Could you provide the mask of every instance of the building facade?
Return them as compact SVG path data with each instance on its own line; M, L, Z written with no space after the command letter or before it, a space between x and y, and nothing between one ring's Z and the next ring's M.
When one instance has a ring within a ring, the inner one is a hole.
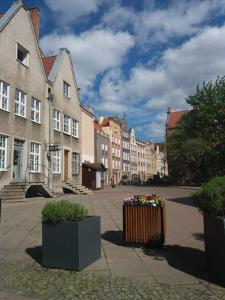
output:
M126 180L131 179L131 175L130 158L130 136L129 132L128 123L126 119L126 118L125 114L123 118L121 121L121 146L122 154L121 152L122 171L122 175L124 180Z
M109 158L110 158L109 163L109 171L110 181L115 183L119 183L121 179L122 175L121 164L121 138L120 123L114 119L113 118L109 118L107 119L103 117L99 117L99 123L101 126L103 131L108 134L108 135L110 139Z
M131 176L131 180L133 181L137 181L138 171L137 166L138 162L137 155L137 145L136 141L135 132L134 128L131 128L130 131L130 158Z
M138 180L145 181L146 179L146 160L145 156L146 150L146 143L144 141L136 139L137 147L137 164Z
M94 163L95 159L95 154L94 135L94 128L93 123L95 118L92 109L87 108L82 105L81 105L82 125L82 162L87 162Z
M12 182L29 183L44 183L51 189L55 191L62 191L62 181L66 180L81 183L80 165L81 139L79 132L81 118L80 101L70 53L67 49L60 49L59 54L49 57L45 57L39 46L39 16L40 12L39 8L30 9L20 1L15 1L8 11L0 19L0 146L0 188ZM7 40L7 51L4 49Z
M106 171L102 174L104 181L105 184L109 184L110 183L109 168L109 158L110 140L108 134L105 133L102 129L98 122L95 119L94 123L95 137L95 163L103 162L101 163L106 167Z

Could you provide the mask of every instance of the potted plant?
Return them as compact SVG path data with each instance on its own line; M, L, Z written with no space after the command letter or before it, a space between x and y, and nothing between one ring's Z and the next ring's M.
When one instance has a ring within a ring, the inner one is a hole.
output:
M203 214L204 226L205 253L207 266L209 271L214 278L225 284L225 218L225 176L221 177L215 177L207 183L203 184L201 189L193 194L195 201L196 205Z
M123 203L123 235L125 243L139 244L154 245L160 245L164 243L165 239L165 203L163 199L157 195L153 194L148 195L134 195L125 199Z
M100 228L100 216L89 216L86 208L78 204L72 203L66 200L62 200L58 202L48 202L44 207L42 211L42 260L43 266L75 270L79 271L101 257Z

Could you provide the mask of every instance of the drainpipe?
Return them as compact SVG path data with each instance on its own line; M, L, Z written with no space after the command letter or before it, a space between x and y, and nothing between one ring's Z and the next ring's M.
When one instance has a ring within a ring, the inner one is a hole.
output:
M48 187L51 191L52 187L51 172L52 167L51 164L51 157L50 153L49 148L51 144L51 137L52 125L51 127L52 121L52 108L53 94L51 88L48 88L48 98L47 98L49 105L49 126L48 147L48 179Z

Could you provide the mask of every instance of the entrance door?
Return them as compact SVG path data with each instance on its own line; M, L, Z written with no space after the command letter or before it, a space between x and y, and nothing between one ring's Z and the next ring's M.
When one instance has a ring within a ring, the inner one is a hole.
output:
M69 167L68 169L69 157L69 150L64 150L64 180L68 180L68 171Z
M16 139L14 141L13 164L13 180L16 181L21 181L25 178L23 178L24 174L23 165L24 167L24 141Z

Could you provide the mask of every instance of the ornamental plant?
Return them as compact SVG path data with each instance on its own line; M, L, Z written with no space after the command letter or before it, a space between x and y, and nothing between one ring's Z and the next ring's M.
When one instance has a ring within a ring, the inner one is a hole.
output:
M148 195L133 195L124 199L123 204L127 206L147 206L156 207L160 207L164 206L165 202L163 198L158 195L154 194L150 194Z
M225 176L217 176L213 178L208 182L202 185L202 188L198 191L192 194L193 197L195 201L196 206L198 207L200 211L209 215L218 216L225 216Z
M42 210L41 215L42 213L42 221L48 223L57 223L65 221L77 222L81 221L87 217L88 212L86 208L79 204L69 202L68 200L60 200L62 201L54 202L50 202L46 203L46 204Z

